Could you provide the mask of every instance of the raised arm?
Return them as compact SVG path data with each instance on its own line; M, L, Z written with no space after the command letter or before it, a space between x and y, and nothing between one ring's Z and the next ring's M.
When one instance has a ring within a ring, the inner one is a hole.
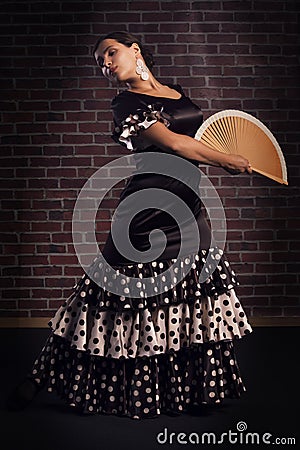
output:
M244 156L233 154L226 154L213 149L193 138L185 135L175 133L170 130L161 122L157 122L142 132L143 139L146 139L149 144L153 144L163 149L171 150L184 157L198 161L205 164L221 167L231 173L239 173L247 171L248 173L252 173L252 170L248 160L243 157Z

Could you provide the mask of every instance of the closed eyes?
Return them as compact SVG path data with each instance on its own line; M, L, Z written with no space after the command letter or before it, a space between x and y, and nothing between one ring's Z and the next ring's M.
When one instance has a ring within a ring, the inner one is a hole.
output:
M104 66L104 59L100 56L99 56L96 61L97 61L98 66L101 68L105 67ZM114 49L110 49L108 53L109 56L111 57L115 54L116 50Z

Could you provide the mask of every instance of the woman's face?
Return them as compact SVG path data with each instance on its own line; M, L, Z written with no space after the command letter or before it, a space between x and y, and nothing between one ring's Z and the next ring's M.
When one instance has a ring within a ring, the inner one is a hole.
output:
M121 82L130 82L139 76L136 73L136 57L139 53L139 48L137 44L133 43L131 47L127 47L126 45L120 43L113 39L104 39L99 45L94 55L97 63L102 68L103 74L111 79L115 79Z

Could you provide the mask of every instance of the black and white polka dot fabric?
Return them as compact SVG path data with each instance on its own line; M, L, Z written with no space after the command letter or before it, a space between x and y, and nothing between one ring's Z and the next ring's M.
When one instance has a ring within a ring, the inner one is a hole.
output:
M244 311L236 295L235 288L238 284L235 275L222 251L215 247L182 259L183 267L187 258L192 258L192 266L181 281L167 280L163 293L150 297L132 298L126 292L119 296L97 285L92 278L101 268L99 261L95 260L88 274L84 274L71 295L61 306L49 323L52 331L34 365L30 374L37 382L47 386L48 392L55 391L71 405L86 414L104 413L125 416L135 419L150 418L165 412L182 413L191 405L206 403L219 403L225 398L238 398L245 388L241 378L233 347L233 340L238 339L252 331ZM174 260L166 260L123 266L117 269L127 276L141 278L140 289L143 290L143 277L156 277L170 267ZM199 275L208 257L217 260L217 267L204 283L199 283Z

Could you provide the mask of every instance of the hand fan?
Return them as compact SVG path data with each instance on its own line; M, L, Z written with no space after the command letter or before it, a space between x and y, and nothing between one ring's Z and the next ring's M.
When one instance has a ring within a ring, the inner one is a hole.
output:
M251 165L253 170L282 184L288 184L286 166L283 154L277 141L269 129L261 122L256 118L251 115L239 110L223 110L211 116L203 122L195 134L195 138L204 144L214 149L225 153L234 154L239 154L248 159Z

